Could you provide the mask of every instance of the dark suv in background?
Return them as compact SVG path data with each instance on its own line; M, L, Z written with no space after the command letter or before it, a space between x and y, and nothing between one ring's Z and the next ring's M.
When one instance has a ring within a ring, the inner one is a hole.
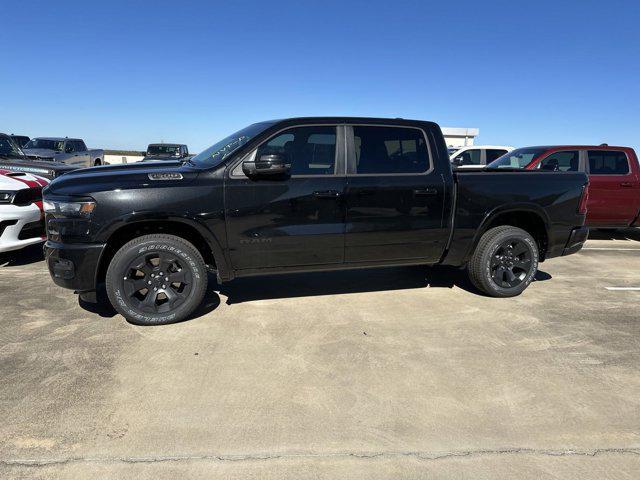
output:
M179 160L190 157L187 145L183 144L171 144L162 143L158 144L149 144L143 161L158 160Z

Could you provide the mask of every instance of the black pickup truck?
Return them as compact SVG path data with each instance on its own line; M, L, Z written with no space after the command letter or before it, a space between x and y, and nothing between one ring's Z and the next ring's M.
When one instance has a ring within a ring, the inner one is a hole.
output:
M583 173L504 171L453 172L441 130L436 123L412 120L334 117L289 119L256 123L227 137L191 159L171 164L155 163L91 168L69 173L52 182L43 195L48 237L45 248L49 270L56 284L79 292L85 300L95 299L95 286L104 281L110 302L129 321L139 324L164 324L187 318L203 300L207 285L207 270L215 272L220 283L244 276L289 272L425 264L444 264L468 268L471 280L483 293L501 298L520 294L533 280L539 261L579 251L588 235L584 224L588 181Z

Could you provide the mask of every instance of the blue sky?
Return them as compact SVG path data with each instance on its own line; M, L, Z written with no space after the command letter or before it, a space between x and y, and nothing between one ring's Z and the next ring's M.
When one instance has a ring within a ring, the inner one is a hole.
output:
M298 1L170 2L166 1L40 2L25 0L5 3L0 37L4 67L0 80L4 98L0 105L0 131L38 136L51 135L81 136L93 147L143 149L147 143L163 140L188 143L192 151L199 151L229 133L255 121L292 116L339 115L405 117L432 120L444 126L480 127L479 143L525 145L563 143L602 143L640 146L640 8L636 1L437 1Z

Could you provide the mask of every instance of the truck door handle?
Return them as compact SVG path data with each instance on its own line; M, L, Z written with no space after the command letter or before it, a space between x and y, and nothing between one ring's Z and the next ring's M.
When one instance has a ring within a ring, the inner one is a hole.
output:
M620 186L624 188L631 188L633 187L633 183L629 182L624 182L620 183Z
M340 197L341 197L342 193L336 190L327 190L325 191L315 191L314 190L313 195L318 198L331 198L336 199Z
M434 188L427 188L425 189L415 189L413 192L414 196L418 197L431 196L437 195L438 191Z

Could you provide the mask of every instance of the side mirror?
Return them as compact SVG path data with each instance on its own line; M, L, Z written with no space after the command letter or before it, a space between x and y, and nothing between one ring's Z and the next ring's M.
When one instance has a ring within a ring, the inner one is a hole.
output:
M543 171L550 171L555 172L559 171L559 166L557 162L549 162L543 165L539 168Z
M243 172L246 176L251 177L286 175L289 173L290 168L290 164L286 163L285 156L278 154L264 154L256 161L247 161L243 162L242 167Z

